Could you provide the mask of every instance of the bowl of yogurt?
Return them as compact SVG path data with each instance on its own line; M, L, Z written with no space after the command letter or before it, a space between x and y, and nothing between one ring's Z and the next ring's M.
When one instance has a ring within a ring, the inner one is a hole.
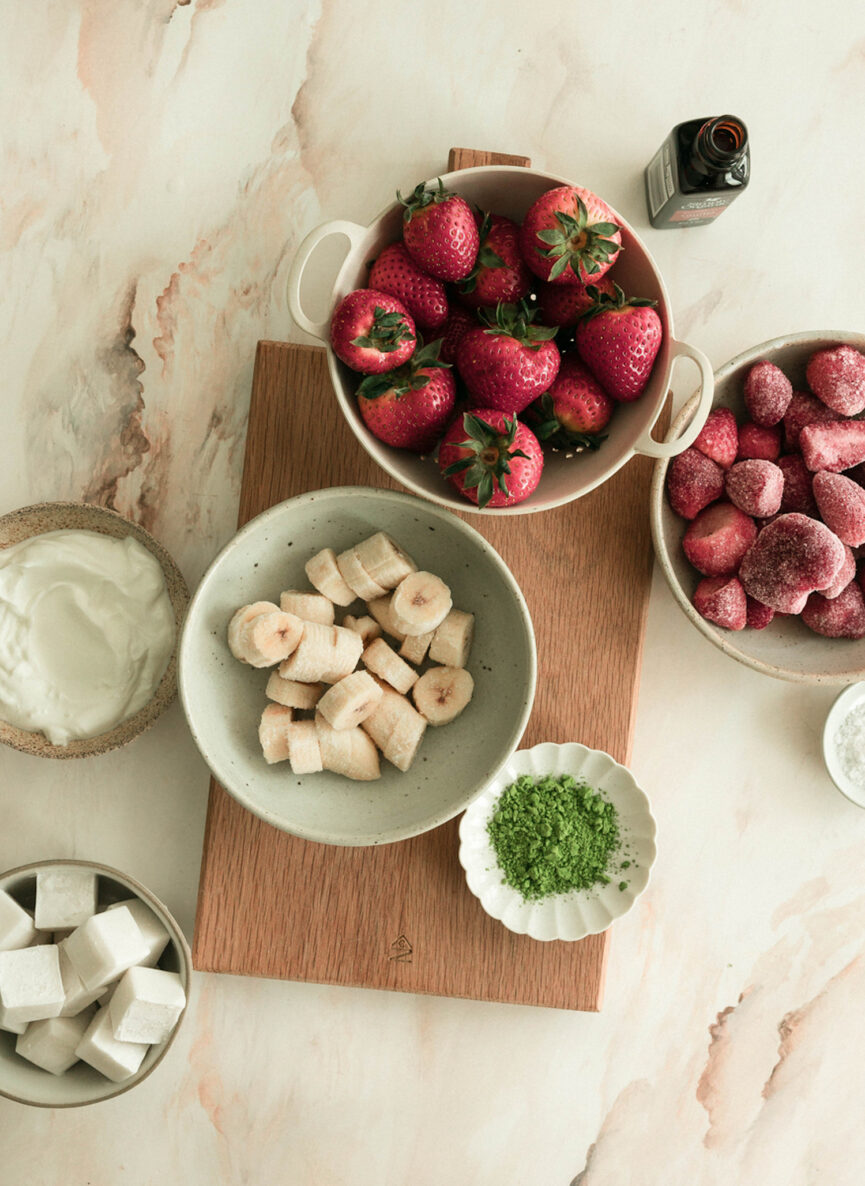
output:
M176 695L176 643L189 599L187 584L171 556L147 531L111 510L88 504L53 502L24 507L0 517L0 742L34 755L61 758L90 756L118 748L148 728Z

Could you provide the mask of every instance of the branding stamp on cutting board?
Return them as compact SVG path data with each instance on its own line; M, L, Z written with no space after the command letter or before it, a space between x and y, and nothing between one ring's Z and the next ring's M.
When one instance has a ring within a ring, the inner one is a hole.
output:
M404 934L400 934L398 938L390 945L390 951L389 960L402 963L412 963L413 950L412 946Z

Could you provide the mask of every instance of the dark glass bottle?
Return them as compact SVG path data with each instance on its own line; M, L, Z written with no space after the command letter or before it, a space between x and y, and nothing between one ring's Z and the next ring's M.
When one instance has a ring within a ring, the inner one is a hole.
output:
M660 229L708 225L747 187L750 171L750 158L747 129L741 120L731 115L690 120L675 126L645 170L646 195L650 219L653 226Z

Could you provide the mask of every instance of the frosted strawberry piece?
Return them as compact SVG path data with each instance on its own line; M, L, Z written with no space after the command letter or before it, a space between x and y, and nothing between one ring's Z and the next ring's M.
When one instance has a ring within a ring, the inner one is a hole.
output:
M736 462L726 474L726 492L731 502L748 515L761 518L773 515L780 509L784 486L784 475L777 465L769 461L753 459Z
M826 524L844 543L855 547L865 543L865 491L859 485L842 474L827 472L817 472L813 479L813 491L821 517Z
M825 405L846 416L855 416L865 408L865 356L849 345L841 345L834 348L820 351L811 356L806 368L806 379L811 389Z
M865 597L859 584L853 579L840 594L833 599L828 599L819 593L814 593L809 597L801 615L802 621L813 631L826 637L836 638L859 639L865 637Z
M694 593L693 604L702 617L724 628L737 631L744 629L747 622L747 605L745 592L739 580L735 576L704 577L699 583Z
M845 545L845 558L844 563L830 586L819 591L827 600L836 599L856 575L856 561L853 551L849 546Z
M781 421L792 399L793 391L790 381L779 368L767 360L763 360L751 367L745 379L744 390L745 403L752 420L757 424L763 426L773 426Z
M784 475L784 486L780 509L782 513L797 512L808 515L816 515L817 506L812 489L813 476L798 453L778 457L777 465Z
M810 393L794 392L789 406L784 416L784 430L785 446L788 451L793 452L799 448L799 436L802 428L811 423L832 422L840 419L839 414L828 407Z
M739 446L738 431L735 417L730 409L722 407L711 410L702 429L694 442L694 447L714 461L724 469L728 469L736 459Z
M747 625L753 629L758 630L765 629L771 622L775 616L776 611L747 595L746 599L747 607L746 613Z
M714 461L692 446L671 460L667 475L667 494L672 509L684 518L693 520L701 510L720 497L724 489L724 470Z
M730 575L737 571L744 555L757 538L757 529L752 519L732 504L724 502L711 505L700 512L686 530L682 542L684 551L691 564L702 574L708 576Z
M831 586L845 560L845 547L830 529L818 521L801 514L791 513L779 517L761 530L755 543L743 558L739 571L739 577L747 594L773 609L793 614L801 612L810 593Z
M780 455L781 449L781 427L777 425L766 427L748 421L739 426L738 433L738 447L737 458L741 460L752 459L772 461L776 461Z
M839 420L829 423L812 423L803 427L799 436L799 444L804 462L811 472L826 470L837 473L865 461L865 421L847 420Z

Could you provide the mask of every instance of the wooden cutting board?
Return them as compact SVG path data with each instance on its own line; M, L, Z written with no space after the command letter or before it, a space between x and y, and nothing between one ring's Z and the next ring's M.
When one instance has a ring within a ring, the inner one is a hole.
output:
M211 781L193 951L196 969L593 1011L601 1007L609 932L577 943L541 943L511 933L486 915L467 887L458 860L457 820L407 842L362 849L340 848L307 842L276 830L247 811ZM523 589L534 622L539 664L537 700L521 746L574 740L608 752L625 764L629 759L651 569L647 503L651 463L637 458L589 496L551 512L513 517L462 516L498 549ZM324 349L261 341L257 348L238 526L277 502L316 488L356 484L400 489L361 449L341 415L328 379ZM528 160L454 149L450 168L479 163L529 164Z

